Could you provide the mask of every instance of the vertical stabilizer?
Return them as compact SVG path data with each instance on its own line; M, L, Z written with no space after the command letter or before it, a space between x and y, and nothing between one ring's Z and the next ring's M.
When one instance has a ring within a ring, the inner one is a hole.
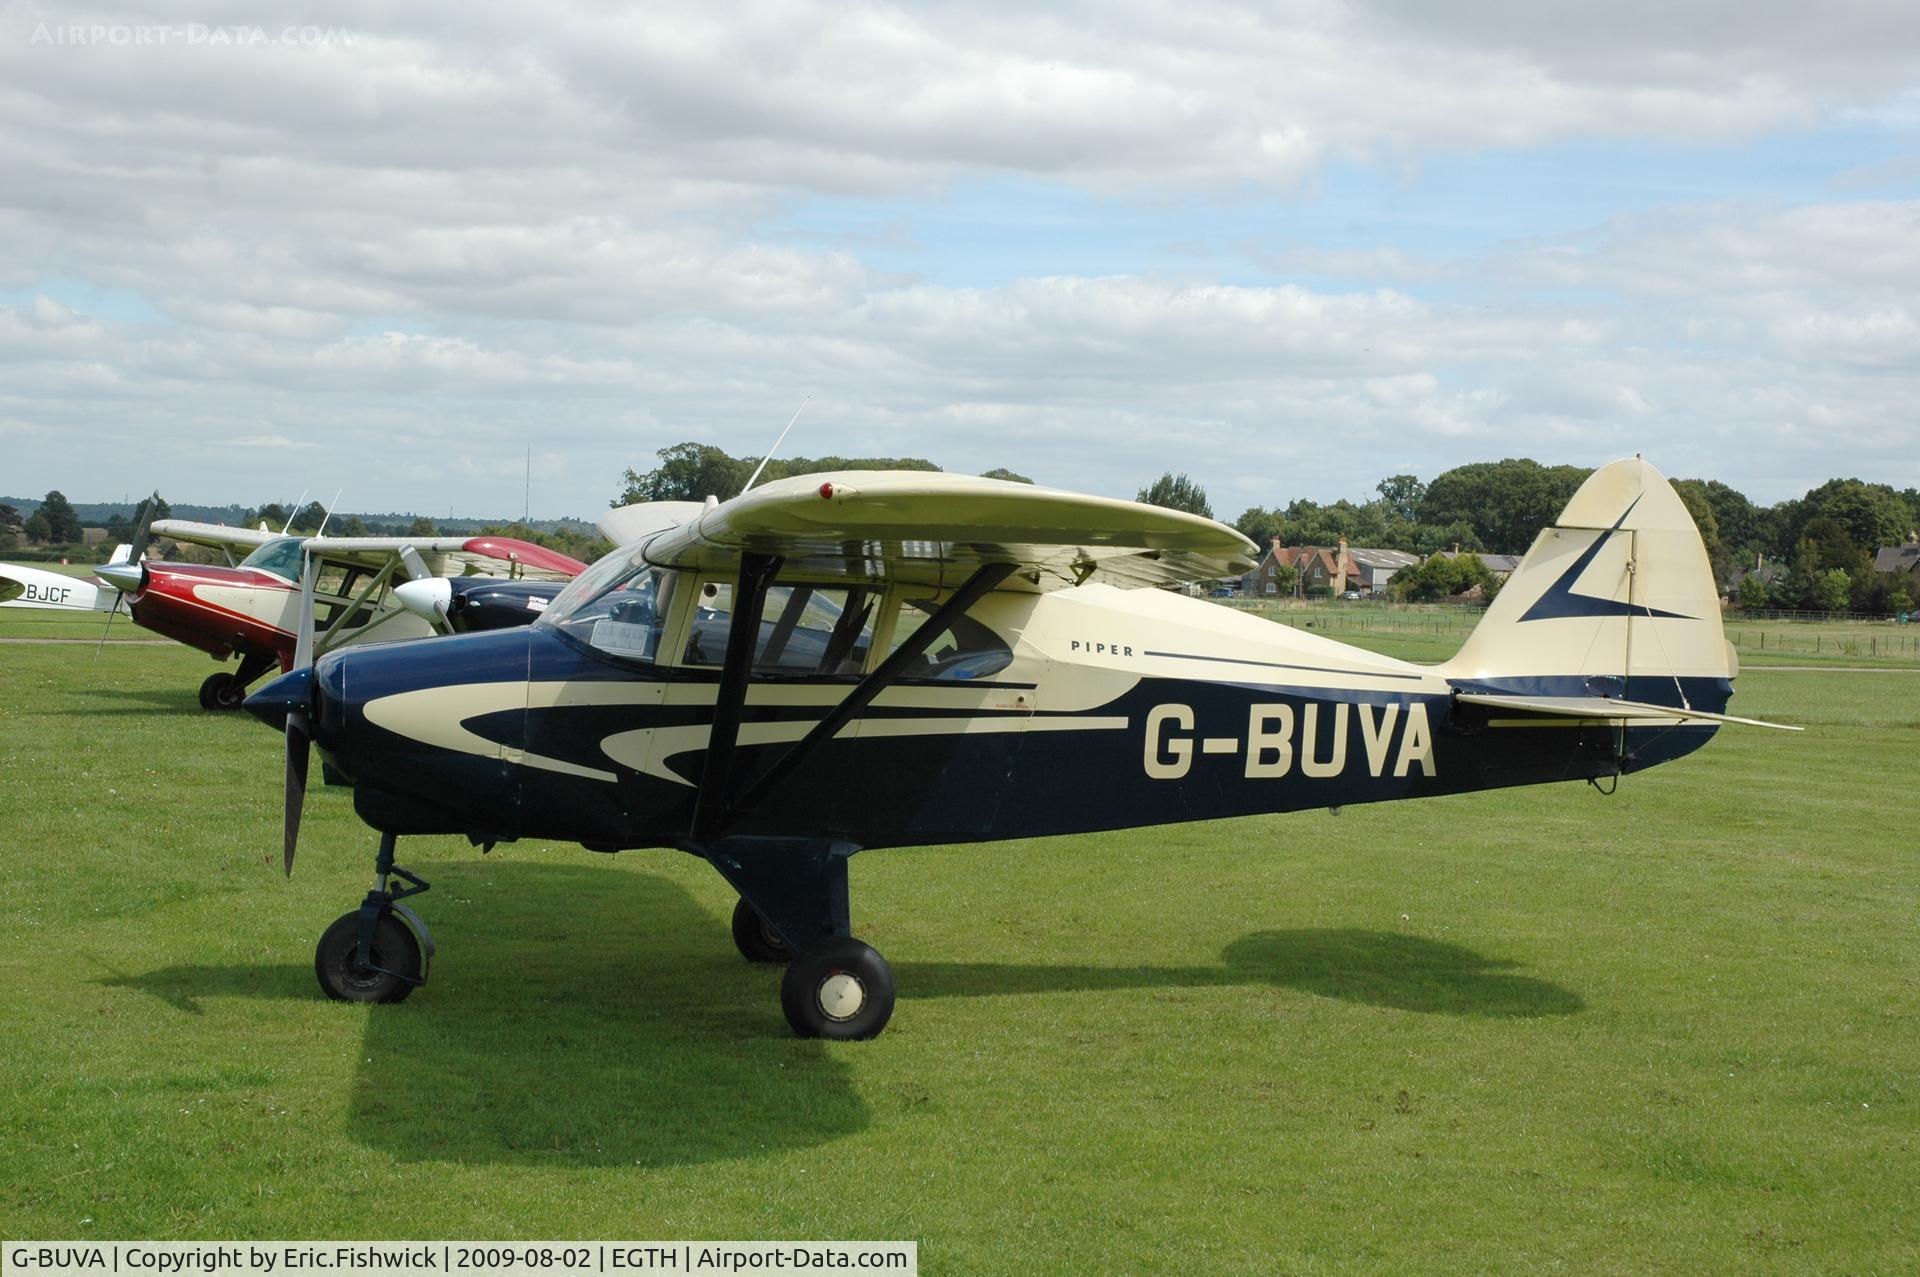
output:
M1566 695L1597 694L1715 710L1722 708L1737 666L1722 631L1720 602L1705 549L1695 525L1672 485L1655 468L1636 458L1613 462L1588 477L1554 525L1543 530L1457 656L1441 668L1446 677L1489 687Z

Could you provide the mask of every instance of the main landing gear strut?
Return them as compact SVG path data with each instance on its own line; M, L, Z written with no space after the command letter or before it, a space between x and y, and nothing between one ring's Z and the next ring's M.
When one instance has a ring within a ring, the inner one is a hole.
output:
M243 656L237 669L233 671L220 670L203 681L198 694L201 708L214 711L228 711L240 708L246 696L248 687L276 661L272 656L252 654Z
M732 931L737 948L751 961L786 964L781 991L781 1010L798 1036L847 1040L872 1038L886 1026L895 1005L895 984L891 969L876 949L850 936L846 859L858 848L846 843L821 840L724 836L705 850L706 859L742 893L733 914Z
M426 981L434 944L425 923L409 908L397 902L430 889L427 882L394 863L395 834L383 833L376 862L376 881L358 909L341 916L324 931L315 951L315 974L328 998L348 1001L397 1003ZM407 884L396 888L395 879Z

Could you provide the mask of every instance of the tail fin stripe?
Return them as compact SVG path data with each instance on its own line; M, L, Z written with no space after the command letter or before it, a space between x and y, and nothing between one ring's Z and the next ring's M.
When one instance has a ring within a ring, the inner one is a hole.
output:
M1573 586L1590 565L1613 534L1620 529L1641 498L1636 497L1614 524L1603 532L1535 602L1519 619L1518 624L1536 620L1587 617L1634 616L1643 611L1650 617L1694 620L1698 618L1652 608L1642 604L1637 608L1630 602L1573 593Z

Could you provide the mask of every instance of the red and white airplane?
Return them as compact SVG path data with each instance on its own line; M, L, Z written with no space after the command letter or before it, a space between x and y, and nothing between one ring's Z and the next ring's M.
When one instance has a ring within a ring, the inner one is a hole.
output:
M313 617L306 639L314 656L354 642L398 640L530 621L585 565L564 554L521 540L503 537L309 537L180 520L159 520L152 525L152 536L217 548L227 556L227 566L153 560L102 566L99 577L123 593L135 624L209 653L218 662L239 656L237 668L214 673L199 688L203 708L222 710L238 708L249 685L270 669L291 670L301 652L303 615Z

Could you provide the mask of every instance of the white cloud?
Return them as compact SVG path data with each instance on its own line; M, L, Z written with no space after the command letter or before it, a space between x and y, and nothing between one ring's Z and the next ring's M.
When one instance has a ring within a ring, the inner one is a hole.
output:
M529 437L561 508L578 512L609 495L614 473L662 445L693 436L756 452L811 391L798 451L911 453L1123 493L1170 466L1249 493L1359 494L1392 470L1528 451L1585 461L1643 449L1673 471L1727 474L1768 497L1837 467L1920 482L1896 429L1915 397L1920 204L1891 198L1783 208L1731 203L1664 208L1518 246L1450 255L1387 243L1254 254L1267 276L1336 275L1376 281L1359 292L1133 273L1034 276L970 289L881 270L852 249L818 251L775 242L756 227L803 195L933 196L959 176L1017 174L1139 197L1304 189L1329 159L1412 166L1434 152L1612 138L1720 140L1843 117L1898 122L1914 101L1916 17L1894 6L1690 5L1343 5L1306 0L1262 9L1114 4L1047 10L764 3L737 9L344 4L327 14L352 41L294 48L32 44L35 23L171 23L168 5L94 13L14 6L0 26L0 287L31 295L0 306L0 426L34 442L30 475L56 481L161 439L196 459L167 484L220 500L261 488L261 450L294 448L401 507L440 481L509 511ZM301 8L214 3L193 20L278 28L314 19ZM160 321L96 309L44 282L69 279L142 302Z

